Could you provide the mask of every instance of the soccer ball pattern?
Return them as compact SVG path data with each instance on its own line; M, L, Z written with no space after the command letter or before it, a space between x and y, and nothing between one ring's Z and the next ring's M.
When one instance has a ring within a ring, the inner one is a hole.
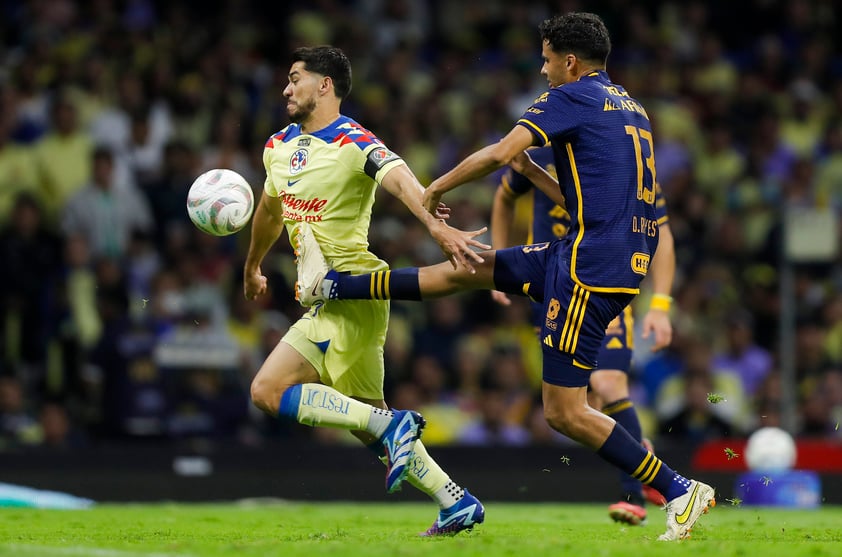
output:
M200 230L215 236L225 236L238 232L248 223L254 208L254 195L251 187L241 175L229 169L214 169L201 174L192 184L187 197L187 211L191 220Z
M746 463L749 469L755 471L783 471L791 469L795 463L797 454L795 442L790 434L781 428L773 427L765 427L757 430L749 437L746 449Z

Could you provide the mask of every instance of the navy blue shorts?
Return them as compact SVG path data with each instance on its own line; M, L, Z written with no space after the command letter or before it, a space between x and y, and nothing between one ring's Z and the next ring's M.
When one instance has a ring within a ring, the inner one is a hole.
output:
M633 320L631 306L626 306L622 312L608 326L597 359L597 368L601 370L619 370L628 374L631 368L631 363L633 352Z
M633 319L631 305L625 307L623 312L612 321L606 329L606 333L598 353L596 369L605 370L618 370L627 374L630 373L633 354ZM540 338L541 327L544 319L543 303L533 302L531 306L532 322L535 327L536 335Z
M506 248L496 252L494 275L495 288L506 293L527 296L542 305L542 318L540 336L543 352L543 381L555 385L569 387L587 386L591 371L597 367L598 355L608 326L632 300L635 295L624 293L608 294L589 291L573 281L570 275L568 251L568 244L562 241Z

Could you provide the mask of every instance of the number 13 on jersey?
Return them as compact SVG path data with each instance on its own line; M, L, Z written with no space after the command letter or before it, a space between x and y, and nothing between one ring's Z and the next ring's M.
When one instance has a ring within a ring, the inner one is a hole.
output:
M646 203L655 204L655 195L656 173L654 155L654 145L651 131L637 127L628 125L624 127L626 132L632 138L635 150L637 169L637 199L642 200ZM647 141L649 154L644 158L641 143L641 139ZM651 180L646 180L645 171L648 170L651 176ZM644 160L646 168L644 170ZM649 187L646 187L648 182Z

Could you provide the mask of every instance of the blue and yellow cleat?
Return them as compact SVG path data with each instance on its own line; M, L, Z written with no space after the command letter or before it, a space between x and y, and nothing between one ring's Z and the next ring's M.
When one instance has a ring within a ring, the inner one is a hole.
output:
M462 531L470 531L475 525L484 522L485 513L484 508L481 502L465 489L463 498L448 509L441 510L437 519L428 530L419 534L426 537L437 536L454 535Z
M389 494L400 490L402 482L405 478L409 470L407 466L412 456L415 443L420 437L426 421L419 413L409 410L393 410L393 419L381 437L386 453L387 460L386 489Z

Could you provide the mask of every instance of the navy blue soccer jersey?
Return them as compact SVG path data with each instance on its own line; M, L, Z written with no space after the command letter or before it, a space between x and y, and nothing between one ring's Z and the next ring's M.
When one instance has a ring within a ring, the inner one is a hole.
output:
M611 83L606 71L590 72L577 81L556 87L539 97L517 122L533 133L537 145L551 144L557 177L571 218L570 232L561 240L569 243L571 277L580 286L591 291L637 293L658 242L658 224L656 214L656 179L652 132L649 119L643 107L620 86Z
M547 242L563 238L567 233L571 224L570 215L564 207L559 206L525 177L509 168L504 174L501 180L501 185L516 196L521 196L533 190L533 206L529 237L526 243L530 244ZM549 145L528 151L534 162L543 168L553 177L557 177L553 153ZM655 220L659 226L669 221L666 202L660 186L656 184Z

